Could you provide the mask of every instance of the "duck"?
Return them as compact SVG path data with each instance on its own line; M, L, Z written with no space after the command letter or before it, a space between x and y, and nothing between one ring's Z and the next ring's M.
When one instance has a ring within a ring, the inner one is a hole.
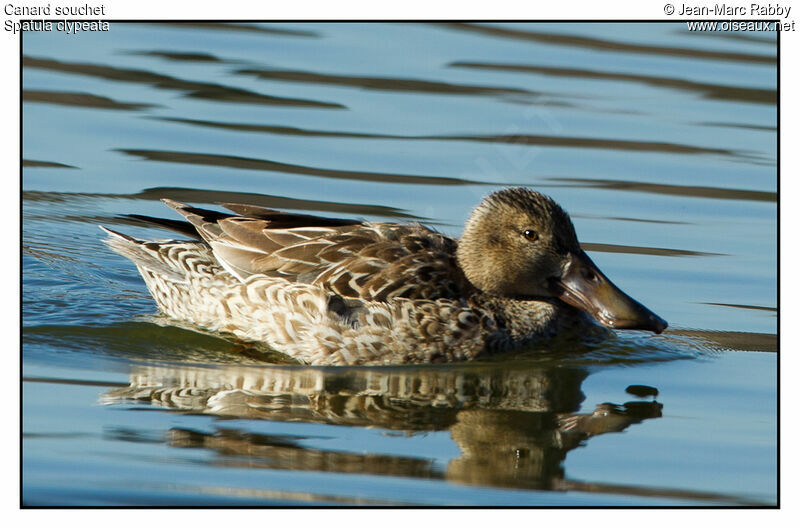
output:
M569 214L551 198L530 188L512 187L490 193L471 213L458 240L418 223L375 222L314 216L243 204L221 204L229 213L195 207L169 199L161 199L186 220L129 215L132 221L168 228L190 238L182 240L145 241L102 226L110 249L133 261L161 312L174 321L248 343L263 344L306 365L384 365L474 361L559 336L583 336L595 329L633 329L662 333L668 323L615 286L582 250Z

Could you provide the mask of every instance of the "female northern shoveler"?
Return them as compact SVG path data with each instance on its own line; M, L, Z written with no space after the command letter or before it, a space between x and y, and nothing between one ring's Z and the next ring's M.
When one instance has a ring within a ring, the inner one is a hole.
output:
M192 241L145 242L107 229L110 248L134 261L161 310L169 316L212 331L230 333L245 341L262 342L307 364L386 364L461 361L519 346L572 329L582 332L593 325L587 314L606 327L663 331L667 323L613 285L581 249L568 214L549 197L525 188L510 188L489 195L472 213L459 241L422 226L327 218L282 212L252 205L224 204L234 215L196 208L164 199L189 222L132 216L195 237Z

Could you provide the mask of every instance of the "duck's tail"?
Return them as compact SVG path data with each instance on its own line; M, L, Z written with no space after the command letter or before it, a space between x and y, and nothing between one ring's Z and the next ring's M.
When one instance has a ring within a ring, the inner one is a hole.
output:
M145 241L110 229L101 225L100 228L109 236L104 241L113 251L131 260L141 270L146 270L165 279L176 282L186 282L186 272L180 268L181 260L175 258L169 250L177 242L168 242L162 243ZM198 246L202 243L190 242L184 244Z

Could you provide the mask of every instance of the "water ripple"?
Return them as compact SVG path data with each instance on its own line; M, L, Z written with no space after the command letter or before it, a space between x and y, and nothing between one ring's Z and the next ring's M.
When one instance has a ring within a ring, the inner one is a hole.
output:
M448 66L454 67L535 74L582 79L592 79L635 82L661 88L665 87L680 90L698 93L709 99L777 105L777 90L763 89L696 82L674 78L602 71L573 68L561 68L516 64L486 63L459 61L450 63Z
M133 149L115 149L119 152L143 158L150 161L202 165L206 166L285 173L339 179L358 180L401 184L432 185L458 185L493 184L488 182L468 180L458 178L372 172L348 170L342 170L305 166L268 160L236 156L188 152Z
M733 189L699 186L687 186L601 179L559 178L547 178L548 181L562 182L571 185L566 187L582 187L670 195L727 200L741 200L765 202L777 202L777 192L737 189Z
M519 146L536 146L577 148L668 153L694 155L707 154L722 155L735 157L750 158L748 155L727 149L702 147L678 143L620 139L538 135L518 133L514 134L466 134L412 135L369 133L308 129L279 125L234 123L170 117L156 117L155 119L188 125L246 132L264 133L291 136L368 139L443 141L459 141L508 144Z
M764 55L736 52L731 52L671 46L659 46L629 43L589 37L513 29L506 27L487 26L468 23L440 23L441 27L454 30L475 33L496 37L537 42L549 45L584 48L599 51L653 55L675 56L689 58L776 65L777 61L776 55Z
M40 90L24 90L22 93L22 100L26 102L32 102L70 106L120 110L137 110L156 107L155 105L140 103L131 103L121 102L105 97L86 93L64 92Z
M183 91L187 97L223 102L244 103L286 106L337 109L345 109L342 104L303 99L272 96L219 84L185 80L140 69L127 69L95 64L63 62L51 59L23 56L23 67L34 68L101 78L110 80L148 84L154 88Z

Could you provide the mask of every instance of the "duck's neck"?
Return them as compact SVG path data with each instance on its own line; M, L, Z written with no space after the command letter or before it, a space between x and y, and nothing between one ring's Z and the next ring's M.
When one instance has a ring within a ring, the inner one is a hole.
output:
M568 329L580 330L594 325L589 317L584 313L554 298L517 298L494 296L482 292L478 292L472 296L472 300L478 305L492 313L499 326L503 327L515 343L523 343L530 340L554 336Z

